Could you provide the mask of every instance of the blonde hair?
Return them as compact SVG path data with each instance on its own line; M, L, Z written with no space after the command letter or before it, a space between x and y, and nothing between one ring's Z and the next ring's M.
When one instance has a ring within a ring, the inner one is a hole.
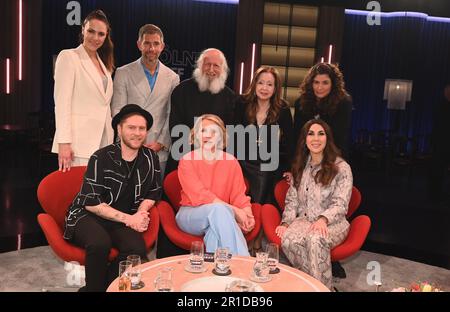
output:
M226 148L227 144L228 138L225 125L221 118L219 116L212 114L204 114L197 118L195 122L194 127L191 129L190 134L190 144L194 144L196 146L200 146L200 143L198 137L200 130L201 132L202 125L202 121L206 120L210 121L214 123L220 128L221 132L221 136L222 140L218 143L221 145L217 147L223 150Z

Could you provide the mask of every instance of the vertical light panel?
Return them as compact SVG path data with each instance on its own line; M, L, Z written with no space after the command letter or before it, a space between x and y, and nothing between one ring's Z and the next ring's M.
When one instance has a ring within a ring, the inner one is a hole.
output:
M23 4L22 0L19 0L19 53L18 58L19 62L18 66L19 66L18 80L20 81L22 80L23 62L22 56L23 52Z
M22 245L22 238L21 234L18 234L17 237L17 251L21 250L22 248L21 249Z
M329 45L329 51L328 58L328 62L330 65L332 58L332 52L333 46L331 45Z
M255 70L254 66L255 68L255 53L256 45L257 44L253 43L252 48L252 56L251 75L250 84L253 79L253 75Z
M324 63L324 57L321 57L321 61L319 62Z
M10 60L8 57L6 60L6 94L10 94Z
M240 80L240 84L239 93L242 94L243 87L243 83L244 67L244 62L241 62Z

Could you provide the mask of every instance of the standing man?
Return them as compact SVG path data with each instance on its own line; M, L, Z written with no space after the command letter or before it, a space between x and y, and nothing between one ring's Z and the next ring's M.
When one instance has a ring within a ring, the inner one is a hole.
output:
M193 77L184 81L173 90L171 103L170 126L171 131L177 125L186 125L191 129L194 124L194 118L206 114L214 114L220 117L226 125L231 124L235 124L234 120L235 92L225 85L228 75L229 70L225 56L219 49L211 48L203 51L200 55L196 63L196 67L193 73ZM178 159L174 160L170 156L167 173L177 168ZM181 137L172 135L172 144ZM183 151L184 154L189 151Z
M163 33L160 28L152 24L146 24L140 28L138 37L137 46L142 55L138 60L117 69L114 81L114 92L112 102L112 112L113 116L126 104L135 103L152 114L154 121L154 125L148 133L146 146L157 152L160 161L161 173L163 177L171 143L169 129L170 101L170 97L173 90L179 83L179 76L159 61L159 57L165 46Z
M126 259L128 255L136 254L146 261L147 253L142 233L146 231L149 224L149 210L154 208L155 201L160 200L161 190L161 181L158 158L155 152L143 145L153 122L152 117L148 112L137 105L131 104L123 107L120 111L112 120L112 127L121 140L97 151L90 157L81 189L69 207L65 220L64 238L76 245L86 250L85 268L86 272L86 285L81 291L105 291L108 285L117 275L119 262ZM115 260L108 266L108 257L111 247L117 248L119 253Z

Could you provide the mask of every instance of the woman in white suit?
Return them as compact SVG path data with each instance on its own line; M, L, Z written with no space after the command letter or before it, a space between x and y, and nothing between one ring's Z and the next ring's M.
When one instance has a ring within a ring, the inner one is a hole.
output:
M108 19L100 9L89 13L82 25L82 30L80 38L82 43L77 48L60 51L55 66L55 86L54 91L56 130L54 138L52 152L58 153L59 170L64 172L74 166L87 165L89 158L96 150L112 143L113 139L113 130L111 126L111 118L110 103L113 91L111 75L114 68L113 44L110 35L111 29Z

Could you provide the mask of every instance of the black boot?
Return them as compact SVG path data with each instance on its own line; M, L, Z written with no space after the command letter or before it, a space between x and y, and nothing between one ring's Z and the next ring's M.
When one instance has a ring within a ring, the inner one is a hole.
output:
M330 263L332 264L332 275L333 277L342 278L342 279L346 278L346 273L344 269L338 261Z

